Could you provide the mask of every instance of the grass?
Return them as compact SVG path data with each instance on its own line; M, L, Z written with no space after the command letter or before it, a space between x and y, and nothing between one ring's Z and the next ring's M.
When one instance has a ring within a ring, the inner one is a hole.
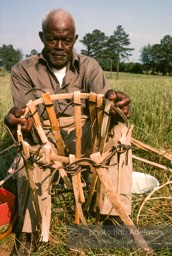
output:
M132 112L131 123L135 124L134 135L135 137L158 148L171 149L172 145L172 131L171 127L172 121L171 103L172 91L172 77L147 76L143 75L138 75L134 76L129 75L126 80L126 74L123 74L119 80L110 79L110 84L114 89L123 91L128 94L131 98L131 106Z
M1 76L0 77L0 110L1 108L0 115L0 140L2 140L4 138L6 131L4 126L3 123L4 116L11 107L12 106L12 102L11 95L9 87L9 75L8 73L5 77Z
M15 149L13 148L9 150L7 150L8 146L12 145L13 141L8 133L4 124L4 118L7 113L12 106L12 100L10 90L10 83L9 85L10 74L6 73L6 75L4 76L0 76L0 110L1 108L0 115L0 169L0 179L3 179L7 174L6 170L7 171L13 161L15 154ZM7 183L6 185L5 183L6 188L10 188L11 190L11 183ZM12 186L12 190L13 192L16 188Z
M123 91L131 96L132 104L131 103L132 116L130 122L134 124L133 137L158 149L164 149L169 152L172 152L172 116L171 112L172 86L172 77L166 77L142 75L136 75L120 73L119 80L115 80L115 73L110 77L110 73L105 73L108 79L112 88ZM72 238L68 240L67 236L68 232L67 228L74 223L74 201L73 194L60 194L53 199L52 216L51 231L51 235L55 242L41 245L38 252L32 255L38 256L61 255L87 255L89 256L100 255L104 256L109 255L145 255L145 252L131 248L123 247L116 249L100 247L95 249L91 247L77 248L70 248L68 243ZM164 232L165 227L170 230L172 227L171 208L172 186L170 182L172 179L172 175L169 171L165 171L133 159L133 170L147 173L152 175L158 179L160 183L160 188L148 199L149 193L140 195L133 195L132 204L132 218L135 223L139 220L139 225L145 225L148 227L162 227ZM5 114L12 105L12 102L9 90L9 74L4 77L0 77L0 104L1 108L0 117L0 145L1 153L9 145L13 143L7 133L3 123L3 119ZM133 154L164 165L171 168L171 162L156 154L151 152L147 152L137 148L133 147ZM1 167L0 178L6 176L6 172L13 159L15 152L11 150L0 155L0 161ZM155 248L154 255L171 255L171 249L166 247L164 248ZM93 217L87 214L87 219L89 224L94 225ZM94 235L90 237L91 241L99 242L100 238ZM11 189L11 183L7 183L7 188ZM138 218L138 214L140 209L142 210ZM58 210L63 208L63 211ZM75 237L75 242L78 240ZM143 205L142 209L140 208Z

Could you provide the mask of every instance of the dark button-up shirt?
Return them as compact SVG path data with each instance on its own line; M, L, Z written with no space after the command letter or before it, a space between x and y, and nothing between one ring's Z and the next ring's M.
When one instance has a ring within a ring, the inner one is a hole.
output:
M73 57L71 62L67 64L66 74L63 80L62 86L60 87L58 80L50 67L45 59L42 54L35 55L25 59L16 64L12 69L11 78L11 89L13 101L15 106L19 108L25 107L29 100L34 100L41 97L42 93L47 91L51 94L64 93L70 93L76 91L87 92L85 93L93 92L103 94L110 89L110 87L107 81L101 68L96 60L90 57L79 54L74 53ZM56 110L57 114L63 111L65 107L70 103L64 100L60 100L56 105ZM64 114L68 115L72 115L73 113L72 107L69 107Z

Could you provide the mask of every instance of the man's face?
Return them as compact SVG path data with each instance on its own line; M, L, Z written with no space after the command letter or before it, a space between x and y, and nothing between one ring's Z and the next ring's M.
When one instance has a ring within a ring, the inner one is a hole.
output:
M50 66L54 67L52 68L60 69L66 65L69 59L70 60L71 59L71 55L73 50L73 47L76 41L78 36L75 33L74 29L73 24L71 24L70 20L66 19L62 20L63 19L51 19L53 20L49 21L47 25L45 30L39 34L41 39L44 44L44 51L45 57L47 60Z

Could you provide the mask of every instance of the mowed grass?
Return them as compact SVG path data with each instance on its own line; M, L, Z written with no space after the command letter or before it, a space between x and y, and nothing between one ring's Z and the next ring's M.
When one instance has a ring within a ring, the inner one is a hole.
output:
M105 73L108 79L112 88L123 91L131 97L131 104L132 116L129 123L134 124L133 137L160 150L165 150L172 153L172 116L171 112L172 94L172 77L137 75L122 73L119 74L119 78L117 81L115 72L110 77L110 73ZM68 243L69 239L67 229L67 225L72 225L74 222L74 199L72 194L67 195L59 194L59 196L53 199L51 231L51 236L56 241L50 243L41 245L38 252L32 255L46 256L53 255L87 255L91 256L96 255L106 256L111 255L145 255L144 251L124 247L118 248L106 248L100 247L95 249L86 247L80 248L71 248ZM171 205L172 193L172 173L168 170L163 170L133 159L133 170L150 174L157 178L160 184L160 189L155 192L149 200L149 193L138 195L133 195L132 206L132 218L135 224L138 219L138 224L142 225L153 226L172 227L172 209ZM4 77L0 77L0 104L1 108L0 117L0 141L2 150L12 143L10 140L3 123L4 116L12 105L12 102L9 89L9 74ZM168 160L154 153L133 147L133 154L155 162L171 168L171 162ZM0 157L1 173L5 176L9 164L12 160L13 155L7 152ZM155 248L154 255L171 255L171 249L166 246L163 248ZM94 224L94 220L87 214L89 224ZM101 241L96 240L96 244ZM60 207L63 211L58 210ZM94 238L98 239L95 234ZM144 204L143 207L139 208ZM140 209L140 214L138 214Z

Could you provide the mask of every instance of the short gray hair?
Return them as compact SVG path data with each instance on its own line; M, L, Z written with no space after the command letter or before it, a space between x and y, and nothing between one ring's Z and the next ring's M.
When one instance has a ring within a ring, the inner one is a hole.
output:
M63 9L54 9L52 10L51 10L43 17L42 22L42 30L45 31L47 25L50 19L55 18L59 17L58 18L62 17L62 18L66 17L70 18L72 23L73 23L74 33L76 33L76 24L75 20L71 14L71 13Z

